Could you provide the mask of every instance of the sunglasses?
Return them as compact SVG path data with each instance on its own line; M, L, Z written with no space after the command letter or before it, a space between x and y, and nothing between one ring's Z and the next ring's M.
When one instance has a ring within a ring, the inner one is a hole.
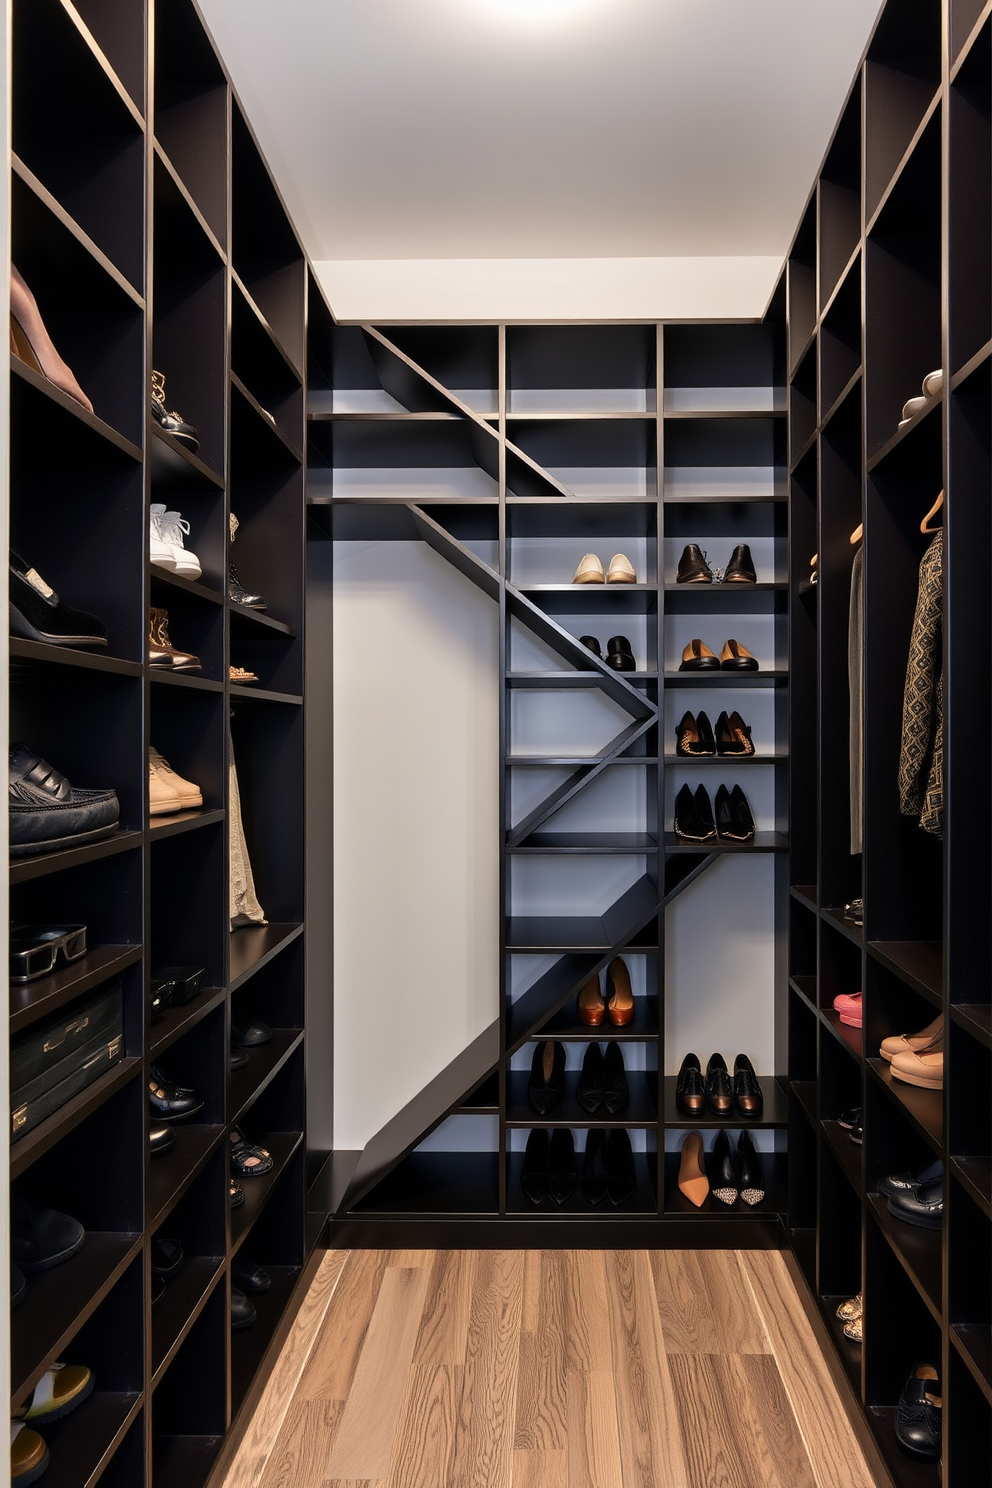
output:
M61 956L67 964L81 959L87 952L87 928L85 924L65 925L25 925L12 928L10 938L10 979L16 982L27 982L49 974L55 970Z

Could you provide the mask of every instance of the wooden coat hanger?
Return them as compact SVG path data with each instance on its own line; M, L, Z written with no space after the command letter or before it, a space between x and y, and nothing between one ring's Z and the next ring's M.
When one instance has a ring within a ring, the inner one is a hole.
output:
M941 490L934 504L923 519L920 525L920 530L921 534L928 534L936 532L940 528L933 528L929 526L930 520L934 517L942 510L944 503L944 491Z
M855 530L851 533L850 540L851 546L855 545L862 540L864 533L863 523L859 523Z

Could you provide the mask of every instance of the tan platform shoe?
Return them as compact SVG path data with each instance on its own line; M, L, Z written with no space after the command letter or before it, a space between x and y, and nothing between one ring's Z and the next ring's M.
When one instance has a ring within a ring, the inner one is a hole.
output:
M898 1053L892 1058L890 1065L892 1078L922 1088L936 1090L943 1090L944 1053L943 1048L943 1031L918 1051Z
M581 559L575 571L572 582L578 584L602 583L606 581L602 562L598 556L588 552Z
M932 1023L916 1034L893 1035L882 1040L879 1052L881 1057L890 1062L896 1056L902 1054L917 1054L943 1032L943 1016L938 1016Z
M199 786L179 776L154 746L149 746L150 814L160 814L170 811L191 809L203 805L203 797ZM156 795L161 802L167 800L165 790L170 791L178 804L155 806Z

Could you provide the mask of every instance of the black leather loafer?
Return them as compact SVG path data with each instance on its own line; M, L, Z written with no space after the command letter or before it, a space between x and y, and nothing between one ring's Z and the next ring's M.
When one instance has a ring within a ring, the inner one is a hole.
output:
M878 1183L878 1192L887 1197L897 1197L919 1186L926 1186L943 1178L943 1162L938 1158L921 1172L915 1175L908 1171L884 1176Z
M9 552L9 591L10 633L15 636L53 645L71 647L107 647L107 627L96 617L67 605L50 585L14 551Z
M760 1116L763 1109L763 1097L760 1085L750 1060L745 1054L738 1054L735 1060L733 1080L733 1089L734 1103L738 1112L742 1117L749 1118Z
M915 1227L938 1231L942 1228L943 1216L943 1180L942 1176L933 1181L915 1186L887 1198L887 1207L892 1216Z
M748 544L740 544L734 548L730 561L724 572L724 583L756 583L756 573Z
M928 1461L937 1460L941 1454L942 1426L942 1394L938 1371L930 1365L920 1365L907 1381L897 1406L894 1425L896 1439L903 1450L911 1456Z
M162 1157L174 1147L176 1142L176 1133L170 1126L152 1126L149 1130L149 1153L152 1158Z
M861 1125L862 1115L862 1108L850 1108L837 1118L837 1124L844 1129L851 1130Z
M10 857L16 858L54 851L100 840L113 834L118 828L120 813L119 801L114 789L84 790L72 786L68 779L23 743L13 743L9 752L9 813Z
M598 1043L590 1043L587 1049L577 1084L576 1097L580 1106L590 1115L596 1115L604 1101L604 1068L602 1052Z
M717 1116L730 1116L733 1104L733 1089L725 1060L720 1052L714 1052L708 1061L705 1084L706 1104L709 1111Z
M606 1197L608 1189L608 1174L606 1157L607 1133L603 1128L591 1128L587 1132L580 1178L580 1190L584 1199L591 1205L596 1206Z
M11 1245L11 1259L25 1274L32 1274L53 1268L71 1259L81 1250L85 1240L85 1230L77 1220L63 1213L24 1202L16 1194L12 1194L10 1213Z
M636 663L629 640L623 636L617 636L609 639L607 648L606 663L613 670L624 673L634 672L636 668Z
M678 1111L689 1117L700 1117L705 1110L706 1094L706 1083L702 1074L700 1062L696 1054L690 1052L684 1057L678 1074L675 1099Z
M630 1098L621 1045L611 1041L607 1045L603 1063L603 1083L604 1101L607 1111L611 1114L616 1114L627 1106Z
M565 1052L563 1043L552 1041L536 1044L528 1086L528 1098L531 1105L538 1114L543 1116L548 1114L563 1102L564 1095Z
M156 1065L150 1068L149 1098L152 1117L159 1122L170 1123L180 1122L189 1119L203 1109L204 1101L196 1090L171 1081Z
M548 1146L548 1183L551 1196L555 1203L560 1206L568 1202L576 1193L578 1182L574 1144L571 1131L566 1128L556 1128L552 1132Z
M231 1287L231 1329L233 1333L243 1331L253 1326L257 1318L256 1309L247 1296L239 1288Z
M241 1290L250 1294L260 1294L265 1292L271 1287L271 1277L264 1269L239 1252L232 1265L232 1275Z
M528 1200L535 1205L540 1205L549 1195L549 1140L548 1131L542 1127L531 1130L527 1142L521 1172L521 1188Z
M610 1202L616 1207L629 1201L636 1193L636 1176L633 1152L628 1132L623 1129L616 1129L609 1132L606 1145L607 1191Z
M602 652L600 644L597 638L589 635L579 637L580 644L602 660Z
M232 1072L237 1071L245 1067L249 1064L249 1056L246 1050L238 1046L232 1046L229 1058L229 1067Z
M250 1015L232 1014L231 1025L231 1038L233 1042L248 1048L263 1045L272 1040L272 1028L261 1020Z
M159 1276L166 1282L170 1281L178 1272L182 1266L185 1258L181 1241L172 1238L156 1237L151 1241L151 1266L153 1274Z
M714 580L705 554L697 544L686 544L679 560L677 575L677 583L710 583Z

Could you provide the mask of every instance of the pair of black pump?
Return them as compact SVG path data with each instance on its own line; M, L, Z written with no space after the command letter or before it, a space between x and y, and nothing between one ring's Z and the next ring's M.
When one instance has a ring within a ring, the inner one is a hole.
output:
M598 1043L589 1044L576 1086L575 1097L582 1109L593 1116L603 1107L612 1115L624 1108L629 1102L629 1091L621 1048L616 1042L607 1044L605 1058ZM565 1097L565 1052L563 1043L549 1041L537 1045L534 1053L528 1087L529 1102L540 1115L545 1116L562 1104Z
M742 757L753 756L755 751L750 728L735 709L729 714L723 710L718 717L715 734L705 711L694 716L688 709L676 727L676 754L683 757L737 756Z
M593 636L587 635L579 638L582 644L612 669L619 672L632 672L636 670L636 663L629 640L624 636L614 636L607 641L607 652L604 659L599 640Z
M559 1206L566 1205L580 1187L583 1198L594 1207L607 1197L615 1207L628 1202L636 1192L636 1175L633 1151L628 1133L624 1129L605 1130L596 1127L587 1131L580 1179L572 1132L566 1128L557 1128L550 1133L542 1127L531 1131L527 1143L521 1171L521 1187L528 1200L538 1206L549 1196Z
M674 830L679 837L688 841L702 843L718 839L731 842L743 843L752 840L755 834L755 824L746 796L739 785L734 785L731 791L721 784L715 796L715 814L705 787L701 783L695 792L686 784L679 791L675 801Z

